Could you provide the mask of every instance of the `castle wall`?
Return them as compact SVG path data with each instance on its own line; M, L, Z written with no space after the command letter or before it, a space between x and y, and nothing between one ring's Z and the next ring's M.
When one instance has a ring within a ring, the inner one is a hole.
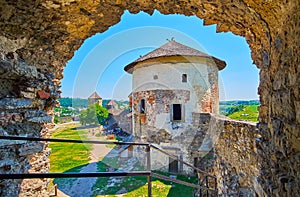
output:
M27 64L23 61L10 59L6 57L0 61L0 81L5 81L5 83L1 83L0 94L0 135L4 135L30 137L49 137L50 133L46 130L45 126L52 122L53 111L48 109L55 103L55 98L58 94L58 88L52 81L55 77L50 73L43 73L35 67ZM1 140L0 145L0 174L15 173L36 172L45 173L49 171L50 163L48 157L51 151L48 147L48 142L35 142L7 140ZM16 196L22 190L21 196L34 196L43 195L48 196L45 192L50 179L32 179L18 180L14 180L0 181L0 196ZM11 80L4 80L9 77Z
M227 195L238 196L239 194L245 196L253 196L257 195L262 196L266 195L258 183L261 166L261 159L259 155L260 150L259 146L259 142L261 139L261 134L258 130L256 123L254 123L243 121L238 121L227 118L228 117L212 114L198 114L194 114L194 127L207 129L205 139L211 139L211 149L214 153L214 158L210 158L211 161L206 161L206 168L208 172L213 173L217 178L219 195Z

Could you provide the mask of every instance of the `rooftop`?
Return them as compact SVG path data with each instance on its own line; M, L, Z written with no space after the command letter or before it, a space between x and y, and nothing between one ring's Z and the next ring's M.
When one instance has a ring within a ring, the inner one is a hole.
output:
M199 57L212 58L215 62L219 69L220 70L224 69L226 65L226 62L217 58L195 49L179 43L172 39L171 41L170 41L158 48L139 58L133 62L125 66L124 70L130 73L132 73L132 68L133 70L134 66L141 62L143 62L147 60L162 57L180 56L191 57Z
M113 105L117 105L117 104L114 100L110 100L106 105L106 106Z
M95 92L89 96L89 99L103 99Z

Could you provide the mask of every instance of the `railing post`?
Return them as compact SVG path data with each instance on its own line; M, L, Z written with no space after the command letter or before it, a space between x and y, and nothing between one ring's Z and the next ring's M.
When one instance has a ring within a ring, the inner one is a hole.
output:
M150 145L147 145L146 147L147 163L147 171L151 171L151 160L150 149ZM148 197L152 197L152 190L151 179L151 175L149 175L148 178Z
M217 184L217 178L214 178L214 185L215 189L214 187L216 194L215 193L216 197L218 193Z
M197 171L198 179L198 183L201 187L202 185L202 181L200 177L201 177L200 174L201 173ZM202 189L200 186L199 193L199 197L202 197Z
M53 195L58 196L57 185L57 184L54 185L55 193L55 194Z
M205 179L206 183L206 186L207 190L206 191L207 197L209 196L209 188L208 177L207 175Z

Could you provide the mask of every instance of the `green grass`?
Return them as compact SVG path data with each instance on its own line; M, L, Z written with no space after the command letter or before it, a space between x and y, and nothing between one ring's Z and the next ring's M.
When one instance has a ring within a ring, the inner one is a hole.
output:
M114 149L113 148L117 145L114 144L108 144L104 145L108 148ZM116 139L105 139L105 141L112 142L117 142Z
M160 197L169 196L169 193L172 187L171 185L167 185L162 182L158 180L154 180L156 181L152 181L152 196L155 197ZM144 185L135 190L129 192L124 195L124 197L147 197L148 195L148 186L149 185L145 184ZM184 196L186 196L185 194Z
M114 149L113 148L117 145L114 144L108 144L104 145L108 148Z
M52 149L50 157L50 172L67 172L65 171L74 172L79 172L81 168L80 166L87 164L90 160L89 157L92 146L91 144L67 143L55 142L51 142L49 146ZM72 139L79 140L77 139L87 140L86 132L82 130L76 130L76 125L72 124L58 129L53 132L51 137L54 138L68 139Z
M108 168L118 169L118 157L105 157L103 158L99 158L99 162L97 164L97 171L100 172L106 172ZM94 195L97 195L98 194L100 190L104 190L108 182L109 178L110 177L100 177L102 178L98 178L96 182L92 188L92 189L94 192L95 190ZM106 192L113 193L117 192L119 190L115 191L109 191L105 190ZM113 189L117 187L113 187L109 189Z
M105 187L108 183L109 177L98 178L96 183L93 187L94 192L93 196L104 196L113 197L120 189L125 188L127 191L127 193L123 195L126 197L134 197L147 196L148 193L147 178L146 176L138 176L134 177L124 177L121 182L117 184L112 187ZM171 197L193 196L194 190L193 188L174 183L167 181L160 180L156 178L152 178L152 192L153 196L162 197L173 196ZM113 158L106 158L106 157L101 160L103 161L98 162L98 171L106 171L108 167L111 167L117 169L118 167L117 163L118 159L117 157ZM183 180L184 181L193 183L197 183L197 176L189 177L182 175L177 175L177 179ZM137 171L145 170L143 167L136 164L134 170L139 170ZM170 174L166 172L156 171L154 173L159 173L169 177Z
M93 189L99 188L98 191L103 190L105 191L101 194L97 194L97 190L94 194L96 196L106 196L111 197L115 196L114 194L122 188L126 188L128 192L123 196L128 197L134 197L147 196L148 192L147 177L143 176L138 176L134 177L125 177L119 185L115 185L114 187L110 187L104 190L105 187L109 178L100 178L97 180L98 184L98 186L95 185ZM172 185L170 182L161 180L154 178L152 178L152 195L158 197L165 197L169 196L174 197L180 197L184 196L187 197L193 196L194 189L189 187L174 183Z
M228 116L229 118L237 120L244 120L254 122L258 122L258 106L260 105L247 105L249 106L245 106L243 110L241 111L236 112ZM247 114L246 116L244 115Z

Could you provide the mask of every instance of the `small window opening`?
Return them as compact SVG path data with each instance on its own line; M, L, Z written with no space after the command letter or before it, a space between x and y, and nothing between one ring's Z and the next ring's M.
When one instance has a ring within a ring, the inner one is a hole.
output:
M172 173L178 173L178 160L174 160L173 158L169 158L169 172Z
M182 108L181 104L173 104L173 117L172 117L174 121L181 121L182 119Z
M145 99L142 99L140 102L140 112L141 114L145 114Z
M159 79L158 78L158 75L154 75L153 78L155 80Z
M187 74L182 74L182 82L185 82L186 84L187 80Z

